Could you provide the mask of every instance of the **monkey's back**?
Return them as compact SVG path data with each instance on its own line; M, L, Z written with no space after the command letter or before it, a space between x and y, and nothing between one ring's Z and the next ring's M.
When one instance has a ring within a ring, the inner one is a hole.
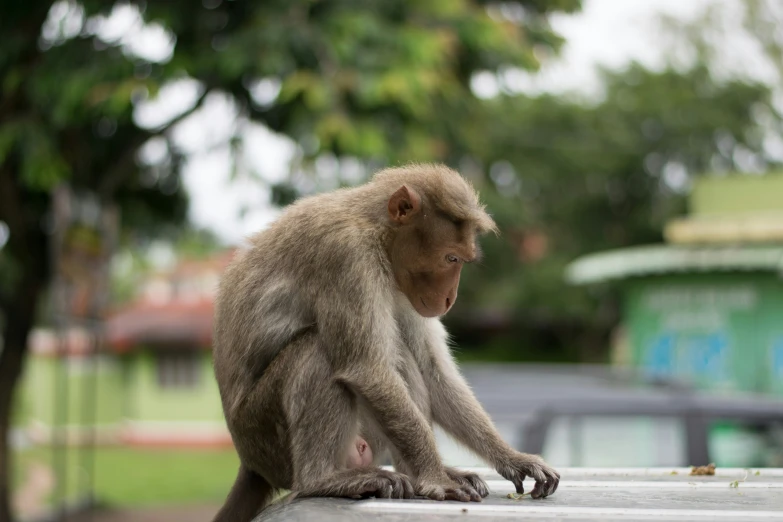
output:
M213 342L214 368L227 420L230 425L233 409L250 387L261 378L271 362L287 345L307 331L316 327L317 321L314 304L334 282L335 274L347 274L356 264L356 252L363 256L379 247L369 239L377 236L373 223L348 219L344 207L362 205L361 188L341 190L303 199L288 207L274 223L250 238L248 247L238 252L223 274L216 298Z

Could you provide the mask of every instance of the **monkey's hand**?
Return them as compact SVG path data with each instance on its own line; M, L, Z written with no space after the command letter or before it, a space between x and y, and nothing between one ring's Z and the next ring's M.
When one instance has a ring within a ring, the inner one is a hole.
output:
M545 498L555 492L559 484L560 475L539 456L517 452L513 452L509 458L496 467L499 474L514 484L518 494L524 493L523 482L528 475L536 481L531 494L532 498Z
M416 495L428 498L434 500L452 500L466 502L470 501L481 502L481 497L474 487L465 479L457 480L452 479L447 472L440 479L434 480L419 479L414 486Z
M487 485L484 480L480 478L477 474L471 472L463 471L449 467L445 467L446 473L451 480L464 487L471 488L481 497L483 498L488 496L489 492Z

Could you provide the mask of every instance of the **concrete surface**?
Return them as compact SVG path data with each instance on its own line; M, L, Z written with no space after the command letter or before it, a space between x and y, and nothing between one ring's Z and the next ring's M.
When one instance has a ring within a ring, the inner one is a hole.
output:
M608 469L563 468L560 488L553 496L542 500L532 500L528 495L518 500L506 498L508 494L514 492L512 484L490 470L476 469L487 481L491 491L490 496L480 503L440 502L421 500L399 500L299 499L270 506L255 522L299 521L314 520L321 522L352 522L368 520L391 522L470 520L500 520L513 519L560 521L591 521L604 520L643 521L655 520L666 521L717 520L730 522L754 520L783 521L783 469L717 469L715 476L689 476L690 468Z

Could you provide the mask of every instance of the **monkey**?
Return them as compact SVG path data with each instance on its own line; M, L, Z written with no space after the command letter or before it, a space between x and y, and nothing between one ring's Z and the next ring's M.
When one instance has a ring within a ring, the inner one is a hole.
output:
M456 171L440 164L412 164L379 170L366 184L301 198L285 208L275 222L249 238L247 247L237 252L222 275L215 302L213 364L227 426L240 460L237 478L214 521L243 521L258 516L280 490L289 490L294 497L411 498L480 502L490 491L479 475L445 466L436 448L433 425L437 425L488 462L522 494L525 477L533 478L532 498L544 498L555 493L561 476L539 456L518 452L503 440L461 374L450 352L450 340L441 319L455 304L462 267L480 259L479 237L499 231L472 185ZM392 462L394 471L380 467L381 462Z

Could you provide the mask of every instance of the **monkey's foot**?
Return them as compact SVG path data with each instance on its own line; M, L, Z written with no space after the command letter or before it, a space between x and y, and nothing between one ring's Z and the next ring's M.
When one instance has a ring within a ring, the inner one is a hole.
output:
M297 497L340 497L356 499L374 497L378 498L407 499L414 499L414 489L410 480L407 476L401 473L388 471L374 467L358 469L342 470L327 476L314 483L298 488L294 488Z
M451 480L464 487L473 489L480 497L484 498L488 496L489 490L486 482L475 473L463 471L449 467L445 468L446 473Z
M364 498L373 497L380 498L403 499L410 499L414 498L414 489L410 480L407 476L401 473L388 471L379 469L370 469L356 477L349 488L354 490L354 493L346 496Z
M540 456L516 452L496 468L498 473L514 484L518 494L524 493L523 481L528 475L536 481L531 494L532 498L545 498L555 492L559 484L560 474L547 464Z
M415 486L416 495L439 501L446 500L450 500L466 502L470 501L481 502L481 497L475 488L467 482L464 478L460 481L456 481L450 478L447 473L441 480L433 481L420 480Z
M344 470L327 477L319 482L298 492L298 496L307 497L333 497L366 498L372 497L398 499L414 499L414 489L409 478L404 474L385 470L378 468L364 468L360 469Z

